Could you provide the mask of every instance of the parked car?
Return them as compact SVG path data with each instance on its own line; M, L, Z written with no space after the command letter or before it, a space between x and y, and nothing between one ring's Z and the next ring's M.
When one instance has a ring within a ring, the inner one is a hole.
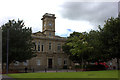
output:
M107 70L109 67L105 62L103 63L101 63L97 64L99 63L91 64L86 66L86 71L96 71L103 70Z

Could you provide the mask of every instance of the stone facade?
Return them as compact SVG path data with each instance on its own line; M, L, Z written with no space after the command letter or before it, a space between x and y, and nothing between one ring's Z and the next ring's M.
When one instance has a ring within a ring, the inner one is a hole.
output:
M16 69L24 69L26 67L29 69L34 69L35 71L44 70L45 68L48 69L62 69L73 65L73 64L69 59L67 55L62 51L62 46L65 42L68 39L63 37L57 36L55 34L55 20L56 18L54 14L50 14L46 13L45 15L44 13L42 20L41 18L42 22L42 32L39 32L41 31L32 34L33 42L35 42L35 46L34 48L37 52L37 57L32 58L31 60L27 60L26 62L22 63L16 62L16 64L11 64L11 68Z

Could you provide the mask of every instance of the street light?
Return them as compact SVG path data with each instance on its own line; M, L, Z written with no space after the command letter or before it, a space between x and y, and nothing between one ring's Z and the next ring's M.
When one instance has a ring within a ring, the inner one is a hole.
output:
M9 58L8 60L9 52L9 29L10 25L7 25L7 57L6 70L6 74L8 74L8 65L9 61L8 63Z

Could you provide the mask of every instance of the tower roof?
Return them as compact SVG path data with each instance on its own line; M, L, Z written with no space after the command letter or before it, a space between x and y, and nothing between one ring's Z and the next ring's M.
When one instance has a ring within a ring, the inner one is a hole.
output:
M55 15L56 14L46 13L42 16L44 17L40 20L42 20L47 17L48 18L54 18L55 19L56 18Z

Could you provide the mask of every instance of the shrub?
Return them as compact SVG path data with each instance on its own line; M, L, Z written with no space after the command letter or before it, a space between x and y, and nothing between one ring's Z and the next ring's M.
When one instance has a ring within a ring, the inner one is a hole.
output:
M106 70L106 67L103 65L99 65L101 64L97 65L88 65L87 64L86 69L92 71L102 70Z

